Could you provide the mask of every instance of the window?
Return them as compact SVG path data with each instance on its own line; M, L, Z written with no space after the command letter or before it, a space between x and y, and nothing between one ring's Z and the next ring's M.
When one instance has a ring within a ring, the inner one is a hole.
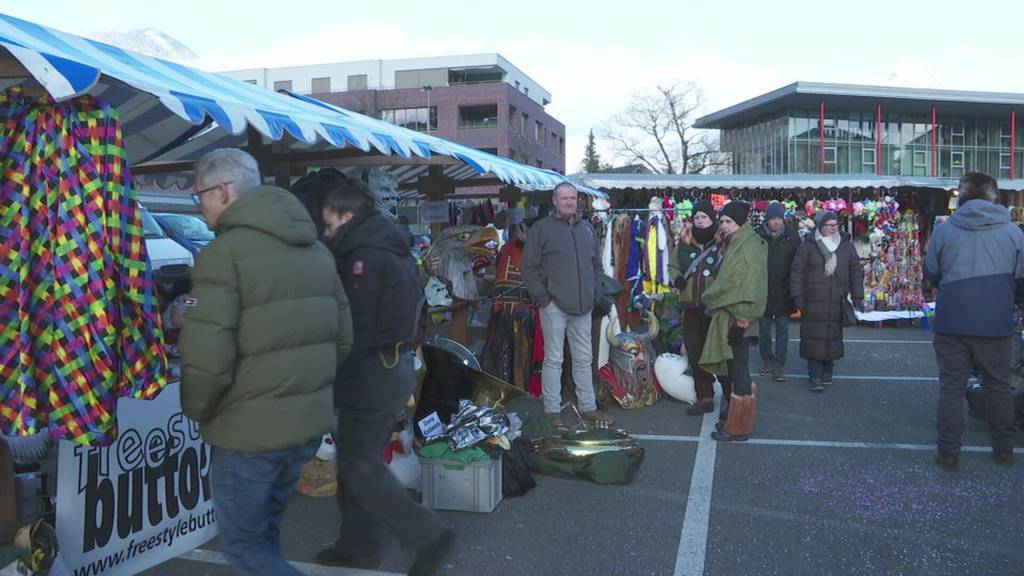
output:
M529 89L528 87L524 87L523 90L524 94L527 96L529 96Z
M492 105L476 106L459 108L459 128L466 129L489 129L496 128L498 123L498 115L497 104Z
M541 142L544 134L543 125L540 121L536 121L535 124L534 137L534 141Z
M400 89L419 89L426 85L435 86L442 86L447 85L449 78L449 72L447 68L438 68L434 69L410 70L395 71L395 88Z
M349 75L347 78L347 90L350 91L367 90L368 87L366 74L362 74L358 75Z
M520 135L525 137L526 133L526 127L529 122L529 114L523 113L520 118Z
M560 137L559 140L559 154L562 156L566 155L565 154L565 142L564 138Z
M243 81L246 82L244 83L255 85L257 84L257 80L255 79L248 79Z
M913 155L913 175L918 176L924 176L927 172L927 153L923 150L914 150Z
M331 81L330 77L322 77L320 78L313 78L311 84L312 82L312 93L329 93L331 90Z
M520 89L520 83L517 79L515 82L514 80L514 85L517 91L518 90Z
M429 120L429 129L433 131L437 129L437 108L432 106L429 110L429 115L427 108L388 109L382 110L382 119L387 122L413 130L420 131L426 131L428 128L428 118Z
M274 91L278 91L285 90L292 91L292 83L289 79L284 81L274 81L273 86Z
M865 173L874 173L876 170L876 148L863 147L862 150L862 168Z

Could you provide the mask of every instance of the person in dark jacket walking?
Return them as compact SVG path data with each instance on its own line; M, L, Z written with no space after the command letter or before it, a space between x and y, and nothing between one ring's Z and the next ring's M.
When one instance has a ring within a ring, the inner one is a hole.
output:
M331 391L338 364L347 356L353 340L348 303L329 251L317 241L314 224L300 201L283 189L261 185L257 162L242 150L218 149L203 156L196 165L196 203L216 237L197 257L179 345L182 355L181 403L184 413L199 425L204 441L213 446L210 478L221 547L233 565L248 575L300 575L281 555L279 528L286 504L299 478L301 465L312 459L331 423Z
M417 269L408 245L393 223L373 208L373 197L362 180L350 178L339 183L326 197L323 208L326 235L352 309L354 332L353 352L340 369L335 384L335 406L337 413L338 504L343 518L337 543L317 554L316 561L325 565L372 569L379 564L384 528L389 529L405 548L417 551L410 575L432 574L452 544L452 533L435 513L414 502L385 464L382 457L397 417L416 387L411 345L423 300Z
M790 276L792 264L800 244L800 240L796 231L791 226L787 226L784 219L785 209L780 203L774 202L767 208L763 225L757 231L768 245L767 278L767 304L764 317L759 321L759 347L762 363L760 374L764 376L771 376L776 382L784 382L789 333L789 316L796 311L790 290ZM775 332L774 348L772 337L772 328Z
M714 411L714 386L715 376L698 365L712 318L707 313L702 298L704 291L714 282L714 273L717 269L719 249L717 240L718 226L718 216L710 201L701 199L694 207L692 227L689 231L689 237L677 247L671 267L675 273L674 285L679 291L685 352L693 371L698 401L687 409L688 415L700 415ZM719 376L725 399L731 394L731 381L727 375Z
M1014 440L1012 432L1013 408L1009 387L1010 377L1010 356L1016 281L1024 278L1024 233L1011 223L1008 209L996 203L998 190L996 181L990 176L980 173L967 173L961 179L959 185L960 207L948 220L934 231L926 252L925 273L938 288L933 344L939 369L940 387L938 407L938 430L936 464L945 470L956 471L965 426L963 408L966 383L976 365L984 377L987 414L995 463L1006 466L1012 465Z
M853 244L839 233L837 213L823 210L815 216L815 231L804 240L798 249L792 265L790 284L791 293L801 313L800 338L800 356L807 359L810 391L819 392L832 383L834 362L844 356L842 301L850 295L857 309L863 308L863 291L862 270Z
M544 407L549 419L556 428L565 429L565 424L561 417L561 376L566 335L571 348L572 372L580 412L584 421L599 427L608 427L615 421L597 409L593 385L592 312L601 288L602 268L598 239L591 223L581 219L577 211L578 191L571 183L563 182L556 187L553 194L554 212L532 225L525 241L521 270L525 285L540 314L544 339L544 361L541 375Z

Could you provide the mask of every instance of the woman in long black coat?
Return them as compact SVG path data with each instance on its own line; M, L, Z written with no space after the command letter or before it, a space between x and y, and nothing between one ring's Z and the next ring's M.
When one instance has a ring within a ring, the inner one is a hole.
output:
M811 391L819 392L832 383L834 361L844 356L842 317L842 302L850 294L855 307L862 308L863 294L862 269L853 244L839 233L837 214L826 210L815 217L816 229L813 235L806 238L799 247L791 269L791 294L801 312L800 338L800 356L808 360L809 386Z

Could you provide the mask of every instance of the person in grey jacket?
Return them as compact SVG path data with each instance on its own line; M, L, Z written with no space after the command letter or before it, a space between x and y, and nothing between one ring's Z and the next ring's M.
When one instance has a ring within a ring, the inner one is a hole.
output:
M597 300L602 271L598 238L591 224L581 219L577 211L578 191L571 183L563 182L555 188L553 196L554 211L533 225L525 243L522 264L523 280L532 300L540 311L542 331L544 339L544 360L541 374L544 408L552 424L560 430L566 427L561 417L561 377L565 339L568 334L572 359L572 373L581 415L585 422L601 427L608 427L615 422L597 409L593 385L591 332L592 327L591 313Z
M1024 278L1024 233L1011 223L1009 209L996 203L998 192L997 182L986 174L974 172L963 175L959 185L960 208L933 233L926 252L925 273L938 288L933 344L940 375L936 465L948 471L956 470L965 426L963 408L966 383L976 365L984 377L987 413L995 463L1009 467L1013 462L1012 403L1009 389L1010 375L1010 355L1016 280Z

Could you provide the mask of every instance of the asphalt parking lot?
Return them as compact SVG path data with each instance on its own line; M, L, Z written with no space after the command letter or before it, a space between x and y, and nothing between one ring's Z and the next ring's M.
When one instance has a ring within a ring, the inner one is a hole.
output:
M676 575L821 574L990 575L1024 574L1024 460L1009 469L996 466L989 457L987 425L970 418L959 473L945 473L933 464L937 375L929 333L913 328L860 327L847 331L847 357L836 364L835 384L820 395L809 392L797 342L791 340L787 383L759 381L759 419L754 438L745 443L719 444L708 438L716 415L686 416L684 404L664 400L654 407L631 411L613 410L619 426L639 436L647 454L634 483L627 486L600 486L584 482L536 476L538 487L524 497L504 500L492 514L441 512L458 536L453 552L444 565L443 574ZM339 517L333 500L293 496L283 526L284 554L309 575L403 574L412 556L390 542L379 572L321 568L310 563L318 550L334 541ZM231 574L214 540L199 550L145 572L150 576ZM538 401L520 399L513 407L525 414L541 411ZM752 371L760 364L753 353Z

